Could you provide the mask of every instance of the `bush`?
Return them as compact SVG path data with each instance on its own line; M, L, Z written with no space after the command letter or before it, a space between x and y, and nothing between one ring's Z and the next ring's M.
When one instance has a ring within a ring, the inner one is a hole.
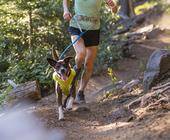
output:
M14 80L17 84L32 80L38 80L40 83L42 88L51 88L53 85L52 76L52 70L48 64L46 60L47 56L51 56L50 52L52 47L55 46L59 52L62 52L66 46L70 43L70 39L67 30L68 24L63 22L62 11L61 5L62 1L58 0L54 1L14 1L8 0L8 2L0 3L0 24L2 25L0 28L0 61L1 66L0 81L0 92L4 92L4 90L9 86L6 81L9 79ZM108 39L110 38L113 31L109 30L109 26L113 24L117 19L106 10L103 9L102 20L102 30L101 32L106 34L102 38L101 44L99 48L99 54L96 63L96 67L101 67L101 65L105 64L109 65L121 57L120 46L112 46Z

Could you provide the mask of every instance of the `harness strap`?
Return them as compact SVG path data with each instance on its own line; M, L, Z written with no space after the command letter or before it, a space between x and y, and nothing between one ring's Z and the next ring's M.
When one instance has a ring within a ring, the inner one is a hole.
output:
M69 94L69 92L71 85L71 84L76 74L75 70L73 69L71 69L71 71L70 75L66 81L63 80L58 76L56 72L53 73L53 77L54 81L58 83L60 85L61 89L66 96L70 95Z

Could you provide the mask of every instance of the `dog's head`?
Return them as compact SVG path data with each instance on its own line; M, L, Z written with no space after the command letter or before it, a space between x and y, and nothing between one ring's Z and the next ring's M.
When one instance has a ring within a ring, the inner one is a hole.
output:
M52 66L55 72L64 80L66 80L70 73L71 69L70 62L69 64L70 60L74 57L71 57L69 56L63 59L59 60L59 59L58 55L54 49L53 49L52 53L53 55L53 59L49 58L47 58L48 63Z

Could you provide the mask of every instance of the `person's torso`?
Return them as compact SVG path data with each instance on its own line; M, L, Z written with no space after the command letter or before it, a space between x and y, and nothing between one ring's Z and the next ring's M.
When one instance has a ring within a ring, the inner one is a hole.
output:
M82 15L92 17L100 17L101 1L102 0L75 0L74 6L75 10L75 14L80 15Z
M78 28L77 24L75 20L75 17L76 19L80 25L82 29L89 30L96 30L100 28L100 13L102 0L74 0L74 6L75 14L73 19L71 20L70 25L71 26Z

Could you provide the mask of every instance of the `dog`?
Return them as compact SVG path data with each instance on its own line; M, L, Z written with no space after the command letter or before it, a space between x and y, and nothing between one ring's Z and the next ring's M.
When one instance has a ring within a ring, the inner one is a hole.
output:
M64 120L64 110L62 109L71 110L72 110L73 103L76 96L76 72L72 67L71 69L70 60L74 57L71 57L69 56L63 59L59 59L58 55L55 49L53 47L52 52L53 59L49 58L47 58L48 63L52 66L54 70L53 77L53 78L55 82L55 91L57 96L58 94L57 102L58 100L58 106L59 118L57 119L61 120ZM63 95L66 95L66 100L65 98L64 104L62 103Z

